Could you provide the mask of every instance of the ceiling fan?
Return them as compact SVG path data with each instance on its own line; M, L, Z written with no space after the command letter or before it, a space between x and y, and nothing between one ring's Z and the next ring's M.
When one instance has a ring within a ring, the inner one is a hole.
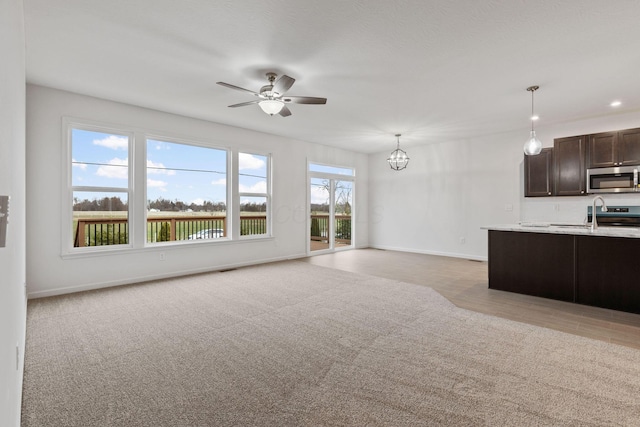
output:
M232 108L256 104L258 104L264 112L272 116L278 114L284 117L290 116L292 113L285 104L291 103L304 104L326 104L327 98L299 96L285 96L285 94L291 87L296 80L284 74L278 78L276 73L265 73L269 83L261 88L259 92L256 92L223 82L216 83L227 88L248 92L260 99L231 105L228 106Z

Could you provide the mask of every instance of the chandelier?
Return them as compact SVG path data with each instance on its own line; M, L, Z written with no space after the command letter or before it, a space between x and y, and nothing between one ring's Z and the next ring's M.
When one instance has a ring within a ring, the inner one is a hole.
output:
M397 148L393 151L392 151L390 156L387 160L391 168L392 169L398 171L402 170L406 168L409 161L409 156L408 158L407 153L399 148L399 138L402 134L396 134L397 142Z

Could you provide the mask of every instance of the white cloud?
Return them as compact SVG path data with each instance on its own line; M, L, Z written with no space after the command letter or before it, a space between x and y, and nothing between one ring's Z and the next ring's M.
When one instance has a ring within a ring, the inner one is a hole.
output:
M266 193L267 190L265 181L260 181L251 186L247 186L240 184L239 187L239 191L245 193Z
M226 178L220 178L220 179L212 181L211 184L212 185L219 185L223 186L226 185Z
M72 163L73 167L79 168L80 169L84 171L85 170L86 170L88 165L85 163L76 163L76 160L72 158Z
M193 200L192 199L191 204L199 205L203 205L205 202L205 200L201 198L197 198Z
M175 170L167 169L166 170L164 164L160 163L157 163L150 160L147 160L147 174L155 174L174 175L176 174Z
M108 161L108 165L99 166L95 175L109 178L124 179L128 179L128 159L114 158Z
M108 137L101 139L95 139L92 144L116 150L120 149L127 150L128 148L128 138L126 137L113 135L109 135Z
M254 170L263 168L265 165L265 161L253 155L245 153L239 153L239 170Z
M311 186L310 197L312 204L323 204L328 203L329 195L325 188L316 186Z
M158 180L147 179L147 187L151 187L156 188L163 192L167 191L166 187L168 183L164 181Z

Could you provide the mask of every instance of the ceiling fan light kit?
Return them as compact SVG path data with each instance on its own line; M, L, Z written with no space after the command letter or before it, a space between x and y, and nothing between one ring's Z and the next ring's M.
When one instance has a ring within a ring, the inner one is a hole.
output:
M392 151L390 156L387 160L391 168L392 169L398 171L405 169L407 167L409 160L407 153L399 148L399 138L402 134L396 134L397 142L397 146L396 150Z
M285 104L289 103L306 104L326 104L326 98L295 96L288 96L284 97L284 95L291 87L296 80L286 75L277 78L277 74L273 73L265 73L269 83L261 88L259 92L256 92L223 82L216 82L220 85L231 89L248 92L259 98L258 100L250 101L228 106L232 108L256 104L267 114L272 116L278 114L284 117L290 116L292 113Z
M258 104L263 111L268 114L272 116L276 114L279 114L284 106L284 102L279 100L271 99L267 99L262 101L260 100Z
M536 136L534 128L534 121L539 118L534 114L534 92L540 87L535 85L527 88L526 90L531 92L532 99L531 126L530 136L528 140L524 143L524 153L527 155L537 155L541 153L542 147L542 143Z

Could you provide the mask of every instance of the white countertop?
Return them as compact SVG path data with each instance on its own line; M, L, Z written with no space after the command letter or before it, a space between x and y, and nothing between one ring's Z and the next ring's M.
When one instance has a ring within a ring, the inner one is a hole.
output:
M486 226L480 227L483 229L499 231L506 231L529 232L556 234L564 234L609 237L640 238L640 227L604 226L599 226L595 232L591 233L590 225L564 224L534 223L524 223L520 224L507 224Z

